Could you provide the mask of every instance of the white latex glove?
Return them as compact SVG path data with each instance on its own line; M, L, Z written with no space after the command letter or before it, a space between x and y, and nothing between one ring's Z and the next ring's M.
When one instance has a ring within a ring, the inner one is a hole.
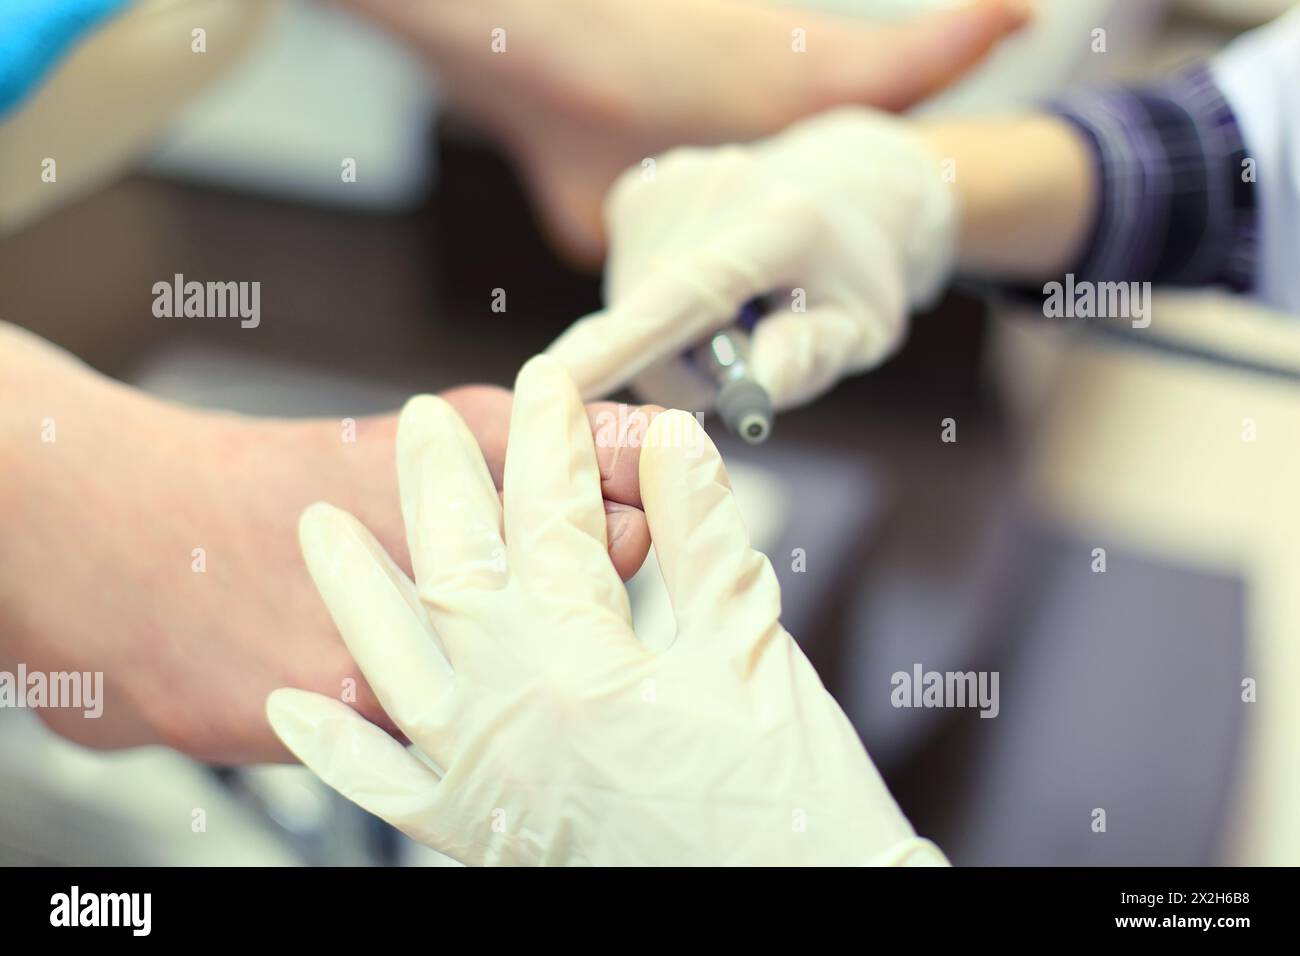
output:
M927 305L947 281L955 254L955 208L938 161L903 120L854 106L820 114L754 145L675 149L656 159L653 173L636 167L619 178L605 202L610 255L606 268L606 309L577 321L547 349L565 364L586 396L604 395L630 381L651 402L698 410L711 406L713 390L679 359L681 351L733 321L742 305L755 296L770 296L773 312L758 324L752 343L752 364L778 408L805 403L847 375L882 363L902 341L909 308ZM804 290L804 311L796 311L795 289Z
M401 415L397 443L401 497L417 585L410 582L355 518L326 504L313 505L301 518L301 541L310 571L352 654L394 722L429 759L423 760L337 699L286 688L268 698L267 717L286 745L333 788L420 841L466 863L537 864L944 863L934 845L918 838L888 793L851 725L779 621L779 591L771 565L749 543L716 450L692 417L680 411L660 414L649 429L641 460L642 496L679 626L674 644L658 651L641 644L632 630L626 591L608 560L597 464L589 425L576 389L555 360L542 356L526 364L517 381L505 469L504 510L473 436L447 403L430 395L411 399Z

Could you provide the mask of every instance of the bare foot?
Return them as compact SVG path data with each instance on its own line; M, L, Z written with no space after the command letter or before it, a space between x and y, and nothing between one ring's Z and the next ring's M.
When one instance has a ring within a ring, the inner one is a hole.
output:
M92 720L76 709L38 711L55 730L74 740L100 748L163 742L196 757L220 763L288 759L264 720L263 699L276 686L299 686L348 699L372 721L386 721L338 636L305 569L297 544L297 517L308 504L320 499L355 512L402 564L407 560L394 467L395 414L360 420L355 443L346 442L338 420L265 420L209 413L163 403L102 377L34 336L0 324L0 379L6 386L0 410L0 668L12 671L20 661L32 671L100 671L105 683L103 716ZM637 484L638 448L599 448L615 566L627 577L640 566L650 542ZM500 388L476 385L445 393L476 433L499 483L512 395Z
M470 4L437 0L347 0L352 6L384 23L427 56L457 106L500 138L516 157L554 241L571 258L591 265L603 256L601 209L606 190L621 171L673 146L743 141L768 135L811 113L848 102L899 111L936 92L977 63L995 44L1026 23L1032 6L1025 0L983 0L900 23L880 24L794 7L761 4L748 0L657 0L651 4L615 0L481 0ZM502 29L503 52L492 50L495 29ZM803 30L805 52L796 52L796 30Z

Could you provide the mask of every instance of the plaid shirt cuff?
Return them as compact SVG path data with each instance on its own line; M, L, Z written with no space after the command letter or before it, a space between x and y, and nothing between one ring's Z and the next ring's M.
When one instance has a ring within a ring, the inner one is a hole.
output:
M1242 172L1246 151L1235 116L1203 65L1182 72L1159 86L1141 90L1109 90L1074 93L1049 104L1048 111L1075 125L1091 146L1100 187L1091 233L1071 273L1093 281L1144 281L1180 285L1224 285L1237 291L1248 291L1254 274L1257 234L1253 189Z

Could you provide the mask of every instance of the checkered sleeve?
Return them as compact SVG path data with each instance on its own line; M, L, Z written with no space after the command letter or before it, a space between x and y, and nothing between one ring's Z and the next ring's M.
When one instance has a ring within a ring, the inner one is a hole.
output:
M1254 276L1257 234L1252 178L1244 174L1246 150L1237 120L1206 67L1199 66L1181 72L1159 86L1142 89L1093 90L1071 94L1048 105L1048 111L1074 125L1083 135L1093 154L1100 189L1090 235L1071 271L1079 278L1097 281L1147 281L1178 285L1223 285L1238 291L1249 291Z

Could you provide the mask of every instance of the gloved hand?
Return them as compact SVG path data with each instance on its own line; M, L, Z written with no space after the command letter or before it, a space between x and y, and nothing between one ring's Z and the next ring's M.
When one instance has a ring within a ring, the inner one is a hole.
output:
M955 254L955 204L937 161L904 121L867 109L847 107L821 114L751 146L675 149L658 158L652 172L637 167L624 173L606 199L606 216L611 250L606 270L606 309L576 322L547 349L569 369L585 395L602 395L633 380L638 391L659 403L697 410L709 408L713 391L679 359L681 351L731 322L749 298L771 296L772 312L755 328L751 362L777 408L805 403L845 375L869 369L886 359L903 338L909 308L926 305L947 281ZM791 290L803 290L802 304Z
M301 518L301 542L310 571L346 642L390 717L428 759L422 759L338 700L297 690L279 689L268 698L267 717L286 745L329 785L414 838L468 864L943 863L937 848L916 836L888 793L854 731L795 643L778 623L779 591L771 565L750 546L717 453L693 418L681 412L664 412L651 424L641 455L642 498L679 625L670 647L648 648L633 634L626 592L608 562L594 445L576 388L553 359L539 356L519 373L507 454L503 509L473 436L445 401L425 395L408 402L398 425L398 472L416 585L407 579L355 518L326 504L313 505Z

